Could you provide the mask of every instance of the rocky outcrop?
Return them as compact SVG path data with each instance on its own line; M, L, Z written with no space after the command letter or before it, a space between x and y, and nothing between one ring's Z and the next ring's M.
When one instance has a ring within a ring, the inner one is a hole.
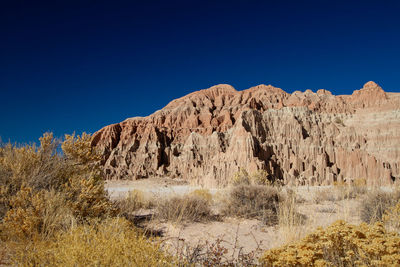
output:
M181 177L194 183L209 186L225 186L240 168L244 168L251 172L261 169L266 170L271 176L288 184L326 184L342 180L366 179L370 184L386 184L400 178L400 93L387 93L374 82L367 82L362 89L354 91L352 95L335 96L326 90L287 93L280 89L272 86L261 85L237 92L231 85L219 85L192 93L169 103L166 107L147 117L130 118L120 123L107 126L94 134L92 145L100 149L104 157L103 163L108 179L134 179L155 176Z

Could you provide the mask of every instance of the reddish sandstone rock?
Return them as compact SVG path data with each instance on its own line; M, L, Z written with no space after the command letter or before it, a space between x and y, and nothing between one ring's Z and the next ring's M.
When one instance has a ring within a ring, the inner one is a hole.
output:
M192 93L171 102L164 108L147 117L135 117L113 125L107 126L95 133L92 144L100 149L104 156L103 164L108 177L115 179L134 179L155 176L181 177L194 183L215 186L225 186L239 168L244 168L251 172L262 168L286 183L297 184L328 184L338 180L366 179L369 183L380 184L388 183L394 179L400 179L400 93L386 93L375 82L367 82L362 89L354 91L352 95L335 96L322 88L315 93L310 90L289 94L278 88L268 85L259 85L243 91L236 91L231 85L219 85Z

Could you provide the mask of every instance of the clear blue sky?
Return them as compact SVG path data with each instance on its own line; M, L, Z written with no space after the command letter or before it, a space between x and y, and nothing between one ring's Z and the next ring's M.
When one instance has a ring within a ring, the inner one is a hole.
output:
M67 133L86 131L92 133L106 125L119 122L129 117L148 115L161 108L170 101L193 91L221 83L228 83L240 90L262 83L276 86L288 91L325 88L336 94L349 94L369 80L374 80L387 91L400 91L400 1L217 1L99 1L36 1L0 0L0 135L4 141L21 142L35 141L44 131L53 131L57 137Z

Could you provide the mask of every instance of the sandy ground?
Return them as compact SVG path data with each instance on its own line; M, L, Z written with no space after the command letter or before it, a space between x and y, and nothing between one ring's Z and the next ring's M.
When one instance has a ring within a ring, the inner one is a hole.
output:
M202 187L197 186L193 186L188 184L183 180L178 179L162 178L149 178L147 179L143 179L131 181L125 180L111 180L107 181L105 187L109 194L112 200L114 199L127 196L128 192L137 189L155 196L166 196L175 194L178 195L182 195ZM209 189L212 194L218 191L218 189Z
M301 203L297 203L298 212L305 215L307 219L305 224L300 226L285 228L277 226L265 226L260 221L255 220L232 218L223 218L222 221L212 221L205 223L198 223L176 224L155 222L151 222L149 227L153 229L162 230L164 233L162 238L172 251L176 251L212 243L221 240L221 244L228 249L227 255L236 255L240 252L245 253L258 250L260 252L266 249L277 247L286 243L300 238L313 231L320 226L327 226L337 220L344 220L350 223L357 224L361 222L359 211L360 199L356 199L337 201L324 201L318 204L313 200L315 195L321 190L329 190L329 187L297 187L292 189L305 200ZM116 198L124 197L130 191L136 189L153 194L153 196L167 196L173 194L181 195L192 191L200 187L191 186L179 180L163 179L157 179L146 179L135 181L108 181L106 187L111 197ZM222 191L217 189L211 189L210 193L215 194Z

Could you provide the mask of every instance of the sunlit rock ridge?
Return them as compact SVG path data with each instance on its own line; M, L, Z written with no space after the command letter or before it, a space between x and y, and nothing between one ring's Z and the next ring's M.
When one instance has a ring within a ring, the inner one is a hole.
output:
M370 184L388 184L400 178L400 93L388 93L371 80L351 95L333 95L329 91L321 89L316 92L309 90L304 92L296 91L291 94L270 85L259 85L239 92L229 85L222 84L192 93L171 102L165 107L149 116L130 118L122 122L104 127L94 134L92 145L100 149L104 158L103 163L108 179L133 179L157 176L179 177L196 184L208 186L225 186L240 168L244 168L250 173L260 169L266 170L271 176L282 180L285 184L308 185L317 185L330 184L336 181L350 181L363 178Z

